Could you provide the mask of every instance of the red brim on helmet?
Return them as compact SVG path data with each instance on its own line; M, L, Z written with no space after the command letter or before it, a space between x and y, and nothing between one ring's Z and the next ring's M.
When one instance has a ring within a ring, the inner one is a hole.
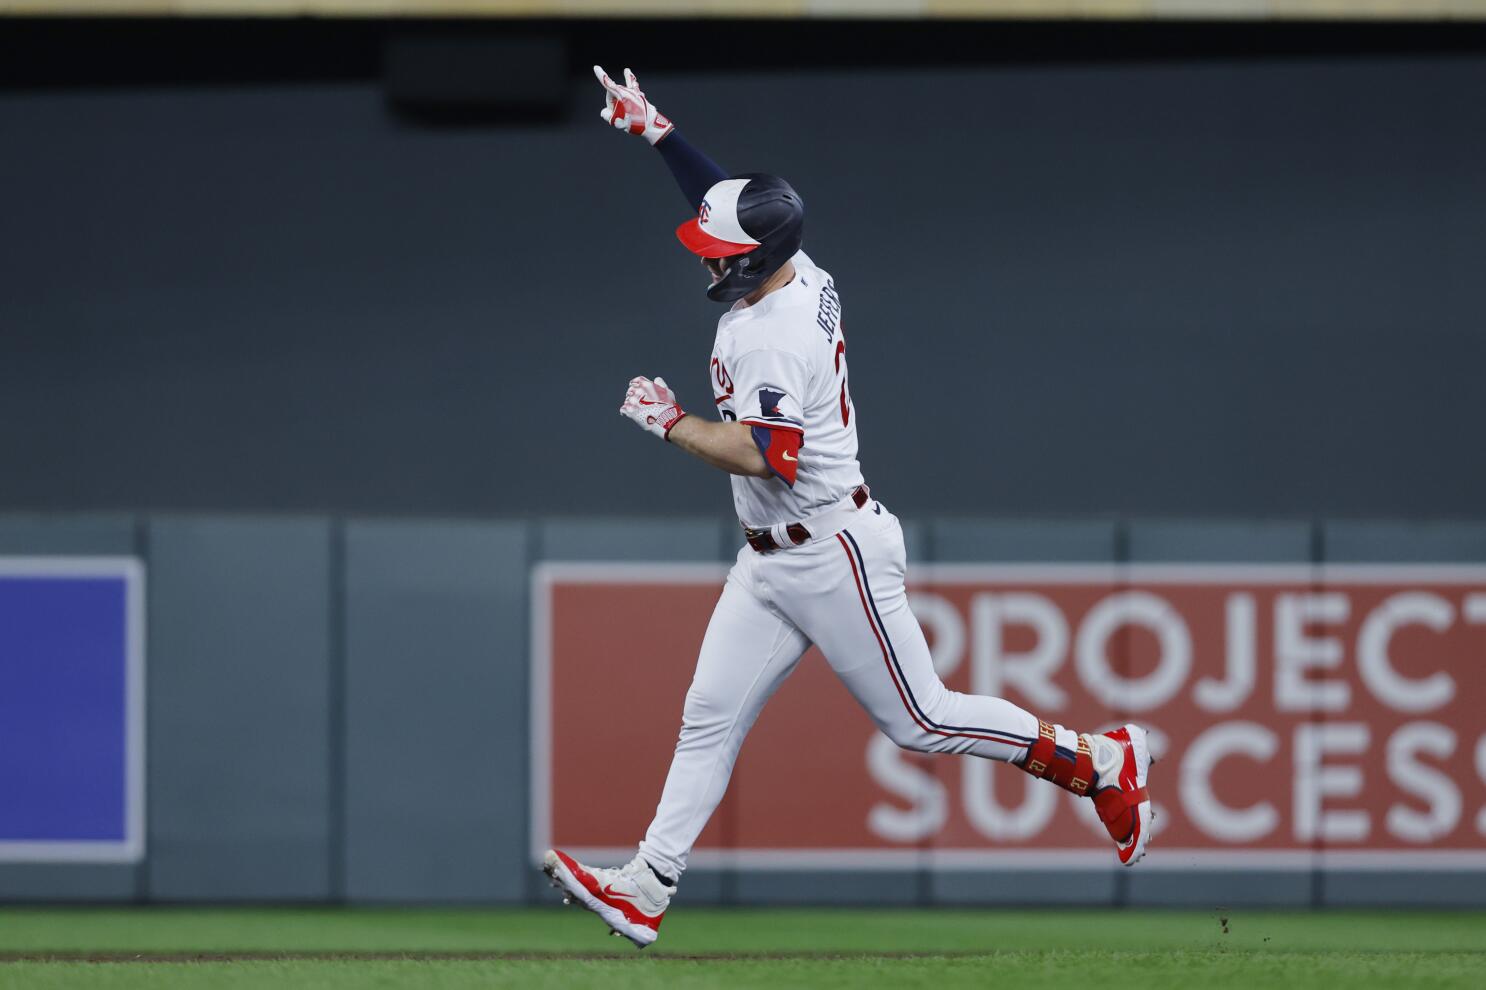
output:
M676 230L676 236L689 251L703 258L722 258L751 252L759 246L757 243L749 244L731 242L717 238L702 230L699 219L693 218L680 225Z

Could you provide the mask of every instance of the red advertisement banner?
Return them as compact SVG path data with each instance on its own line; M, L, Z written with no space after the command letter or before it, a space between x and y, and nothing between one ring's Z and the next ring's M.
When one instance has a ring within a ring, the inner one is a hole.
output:
M1486 568L1444 565L1268 566L1226 565L942 565L911 568L910 597L945 684L956 690L1003 696L1044 718L1086 732L1134 720L1153 731L1156 832L1144 868L1486 868ZM757 867L1021 866L1081 868L1113 861L1090 804L989 760L903 752L878 733L813 649L770 703L744 746L727 798L701 838L692 862ZM564 845L595 859L628 859L651 817L666 774L696 653L726 570L712 565L562 564L538 568L533 584L533 848Z

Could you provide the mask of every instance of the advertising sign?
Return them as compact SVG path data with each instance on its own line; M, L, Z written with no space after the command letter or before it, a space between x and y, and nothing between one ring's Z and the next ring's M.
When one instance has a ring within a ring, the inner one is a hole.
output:
M910 602L929 639L937 670L951 689L1005 697L1045 719L1086 732L1135 721L1153 731L1155 833L1144 868L1486 868L1486 568L1453 566L1041 565L941 565L910 568ZM770 703L745 744L727 798L699 842L693 862L756 867L1085 867L1113 862L1091 804L1000 764L969 757L920 755L900 750L878 732L813 649ZM628 860L654 809L678 732L683 697L724 569L707 565L566 564L544 566L534 575L533 846L564 845L593 861Z
M0 861L65 861L128 862L140 859L144 848L144 576L140 562L127 558L0 558Z

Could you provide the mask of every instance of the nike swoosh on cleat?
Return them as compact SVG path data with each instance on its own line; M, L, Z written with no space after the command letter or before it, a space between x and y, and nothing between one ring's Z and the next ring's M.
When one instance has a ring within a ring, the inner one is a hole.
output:
M613 889L611 885L606 885L601 891L604 895L621 898L632 901L637 899L636 895L627 894Z
M642 919L653 920L659 917L658 915L650 915L639 909L637 903L639 895L633 895L614 890L610 884L600 890L601 894L626 901L635 904L634 912ZM635 918L630 918L631 922L635 922Z

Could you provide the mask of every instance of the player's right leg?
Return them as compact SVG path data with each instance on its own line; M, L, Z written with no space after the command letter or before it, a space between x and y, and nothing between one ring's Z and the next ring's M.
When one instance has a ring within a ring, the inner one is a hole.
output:
M681 732L657 810L634 861L616 870L586 866L561 850L547 851L543 870L565 894L601 916L615 932L643 947L653 942L694 843L723 797L742 743L769 698L794 669L809 643L792 622L751 592L755 552L745 547L728 579L705 634L693 680L685 701Z
M1091 798L1115 845L1119 860L1129 866L1143 855L1149 833L1150 803L1145 780L1151 760L1143 729L1130 725L1103 735L1083 734L1042 720L1005 699L957 692L946 687L935 672L927 642L908 604L904 582L906 563L900 526L890 512L863 511L837 537L771 556L765 572L776 600L823 652L834 671L885 734L902 747L921 752L958 753L1007 762L1074 793Z

